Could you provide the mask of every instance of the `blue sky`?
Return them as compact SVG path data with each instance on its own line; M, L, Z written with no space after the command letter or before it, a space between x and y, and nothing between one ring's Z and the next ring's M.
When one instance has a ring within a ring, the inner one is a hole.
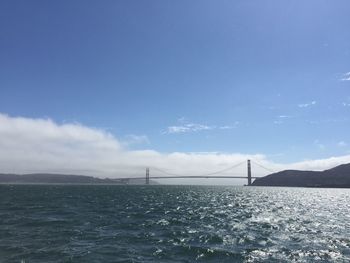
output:
M104 130L122 141L135 140L127 146L132 150L150 149L160 152L210 152L262 154L277 162L292 162L350 154L350 72L350 1L340 1L165 1L0 1L0 113L15 117L19 116L31 119L49 118L59 124L76 123Z

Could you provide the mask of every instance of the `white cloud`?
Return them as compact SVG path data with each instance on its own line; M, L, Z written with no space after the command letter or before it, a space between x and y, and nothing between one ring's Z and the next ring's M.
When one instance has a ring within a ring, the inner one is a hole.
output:
M222 130L234 129L235 127L236 126L232 126L227 125L223 126L217 127Z
M347 145L347 143L343 141L341 141L337 143L337 146L342 147L348 146Z
M286 115L279 115L278 118L278 120L275 120L273 123L277 125L280 125L284 123L284 120L286 120L290 118L292 118L292 116Z
M178 120L178 122L183 123L184 123L188 120L187 119L186 117L180 117Z
M162 132L164 134L170 134L189 133L198 132L208 130L227 130L236 128L239 124L238 120L231 125L216 126L214 125L211 126L202 124L188 122L184 117L181 118L177 121L181 124L167 127L166 131Z
M299 104L298 105L299 108L306 108L311 106L316 105L317 102L315 101L313 101L309 103Z
M170 134L177 133L181 133L196 132L206 130L211 130L217 128L214 126L210 126L201 124L191 123L187 123L182 125L176 126L170 126L168 127L166 132L164 132Z
M217 153L215 152L189 153L176 152L170 153L162 153L152 150L141 150L135 151L127 149L121 142L110 133L94 128L87 127L80 124L58 124L49 119L36 119L8 116L0 113L0 173L28 173L39 172L81 174L114 178L130 176L143 176L145 167L151 167L151 175L162 175L154 168L158 168L173 173L191 175L199 175L221 170L247 160L251 159L275 171L286 169L311 169L322 170L343 163L350 162L350 155L320 160L311 160L289 164L277 164L268 159L264 154ZM246 164L244 163L234 170L226 172L226 175L246 174ZM253 172L257 177L268 173L258 166L253 164ZM229 180L224 183L240 184L245 183L245 180ZM199 183L186 178L186 181L170 181L176 183ZM200 183L218 183L218 181L208 180L201 180Z
M350 163L350 155L343 155L345 156L332 157L324 159L311 160L307 160L299 162L294 163L289 165L281 166L286 168L289 167L292 169L309 170L319 170L319 171L332 168L333 167L346 163Z
M350 72L346 72L348 73L344 73L340 79L340 81L350 81Z
M229 125L219 126L218 129L223 130L233 129L237 128L237 127L240 123L239 121L235 121L233 125Z

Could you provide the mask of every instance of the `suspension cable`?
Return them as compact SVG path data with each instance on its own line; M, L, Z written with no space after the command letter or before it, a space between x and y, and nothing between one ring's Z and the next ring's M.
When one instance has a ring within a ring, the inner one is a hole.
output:
M224 169L217 171L209 173L204 174L192 175L186 175L189 176L208 176L222 173L228 171L237 167L241 165L247 161L244 161L239 163ZM164 170L160 169L156 167L149 167L160 172L164 174L166 174L170 176L185 176L182 174L171 173Z
M276 171L270 169L257 162L254 160L252 160L253 163L266 170L270 172L275 173Z

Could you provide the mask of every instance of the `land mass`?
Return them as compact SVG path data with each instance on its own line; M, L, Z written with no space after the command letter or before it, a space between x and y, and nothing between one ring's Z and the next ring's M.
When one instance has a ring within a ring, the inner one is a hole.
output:
M350 188L350 162L349 164L345 164L334 167L334 168L322 171L310 171L290 170L286 170L279 172L271 174L267 176L256 179L252 184L254 186L276 186L299 187L318 187L341 188Z
M0 174L0 184L145 184L145 179L129 179L131 180L119 179L121 180L108 178L103 179L90 176L78 175L57 174L43 173L36 173L34 174ZM158 184L154 181L150 180L150 184Z

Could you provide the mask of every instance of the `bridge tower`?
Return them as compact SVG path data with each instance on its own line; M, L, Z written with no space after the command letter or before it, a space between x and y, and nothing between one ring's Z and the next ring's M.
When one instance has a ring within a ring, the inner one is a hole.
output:
M147 166L146 171L146 182L145 180L146 185L149 185L149 169Z
M248 186L252 185L251 184L251 178L252 180L251 175L251 164L250 160L247 160L247 172L248 182Z

